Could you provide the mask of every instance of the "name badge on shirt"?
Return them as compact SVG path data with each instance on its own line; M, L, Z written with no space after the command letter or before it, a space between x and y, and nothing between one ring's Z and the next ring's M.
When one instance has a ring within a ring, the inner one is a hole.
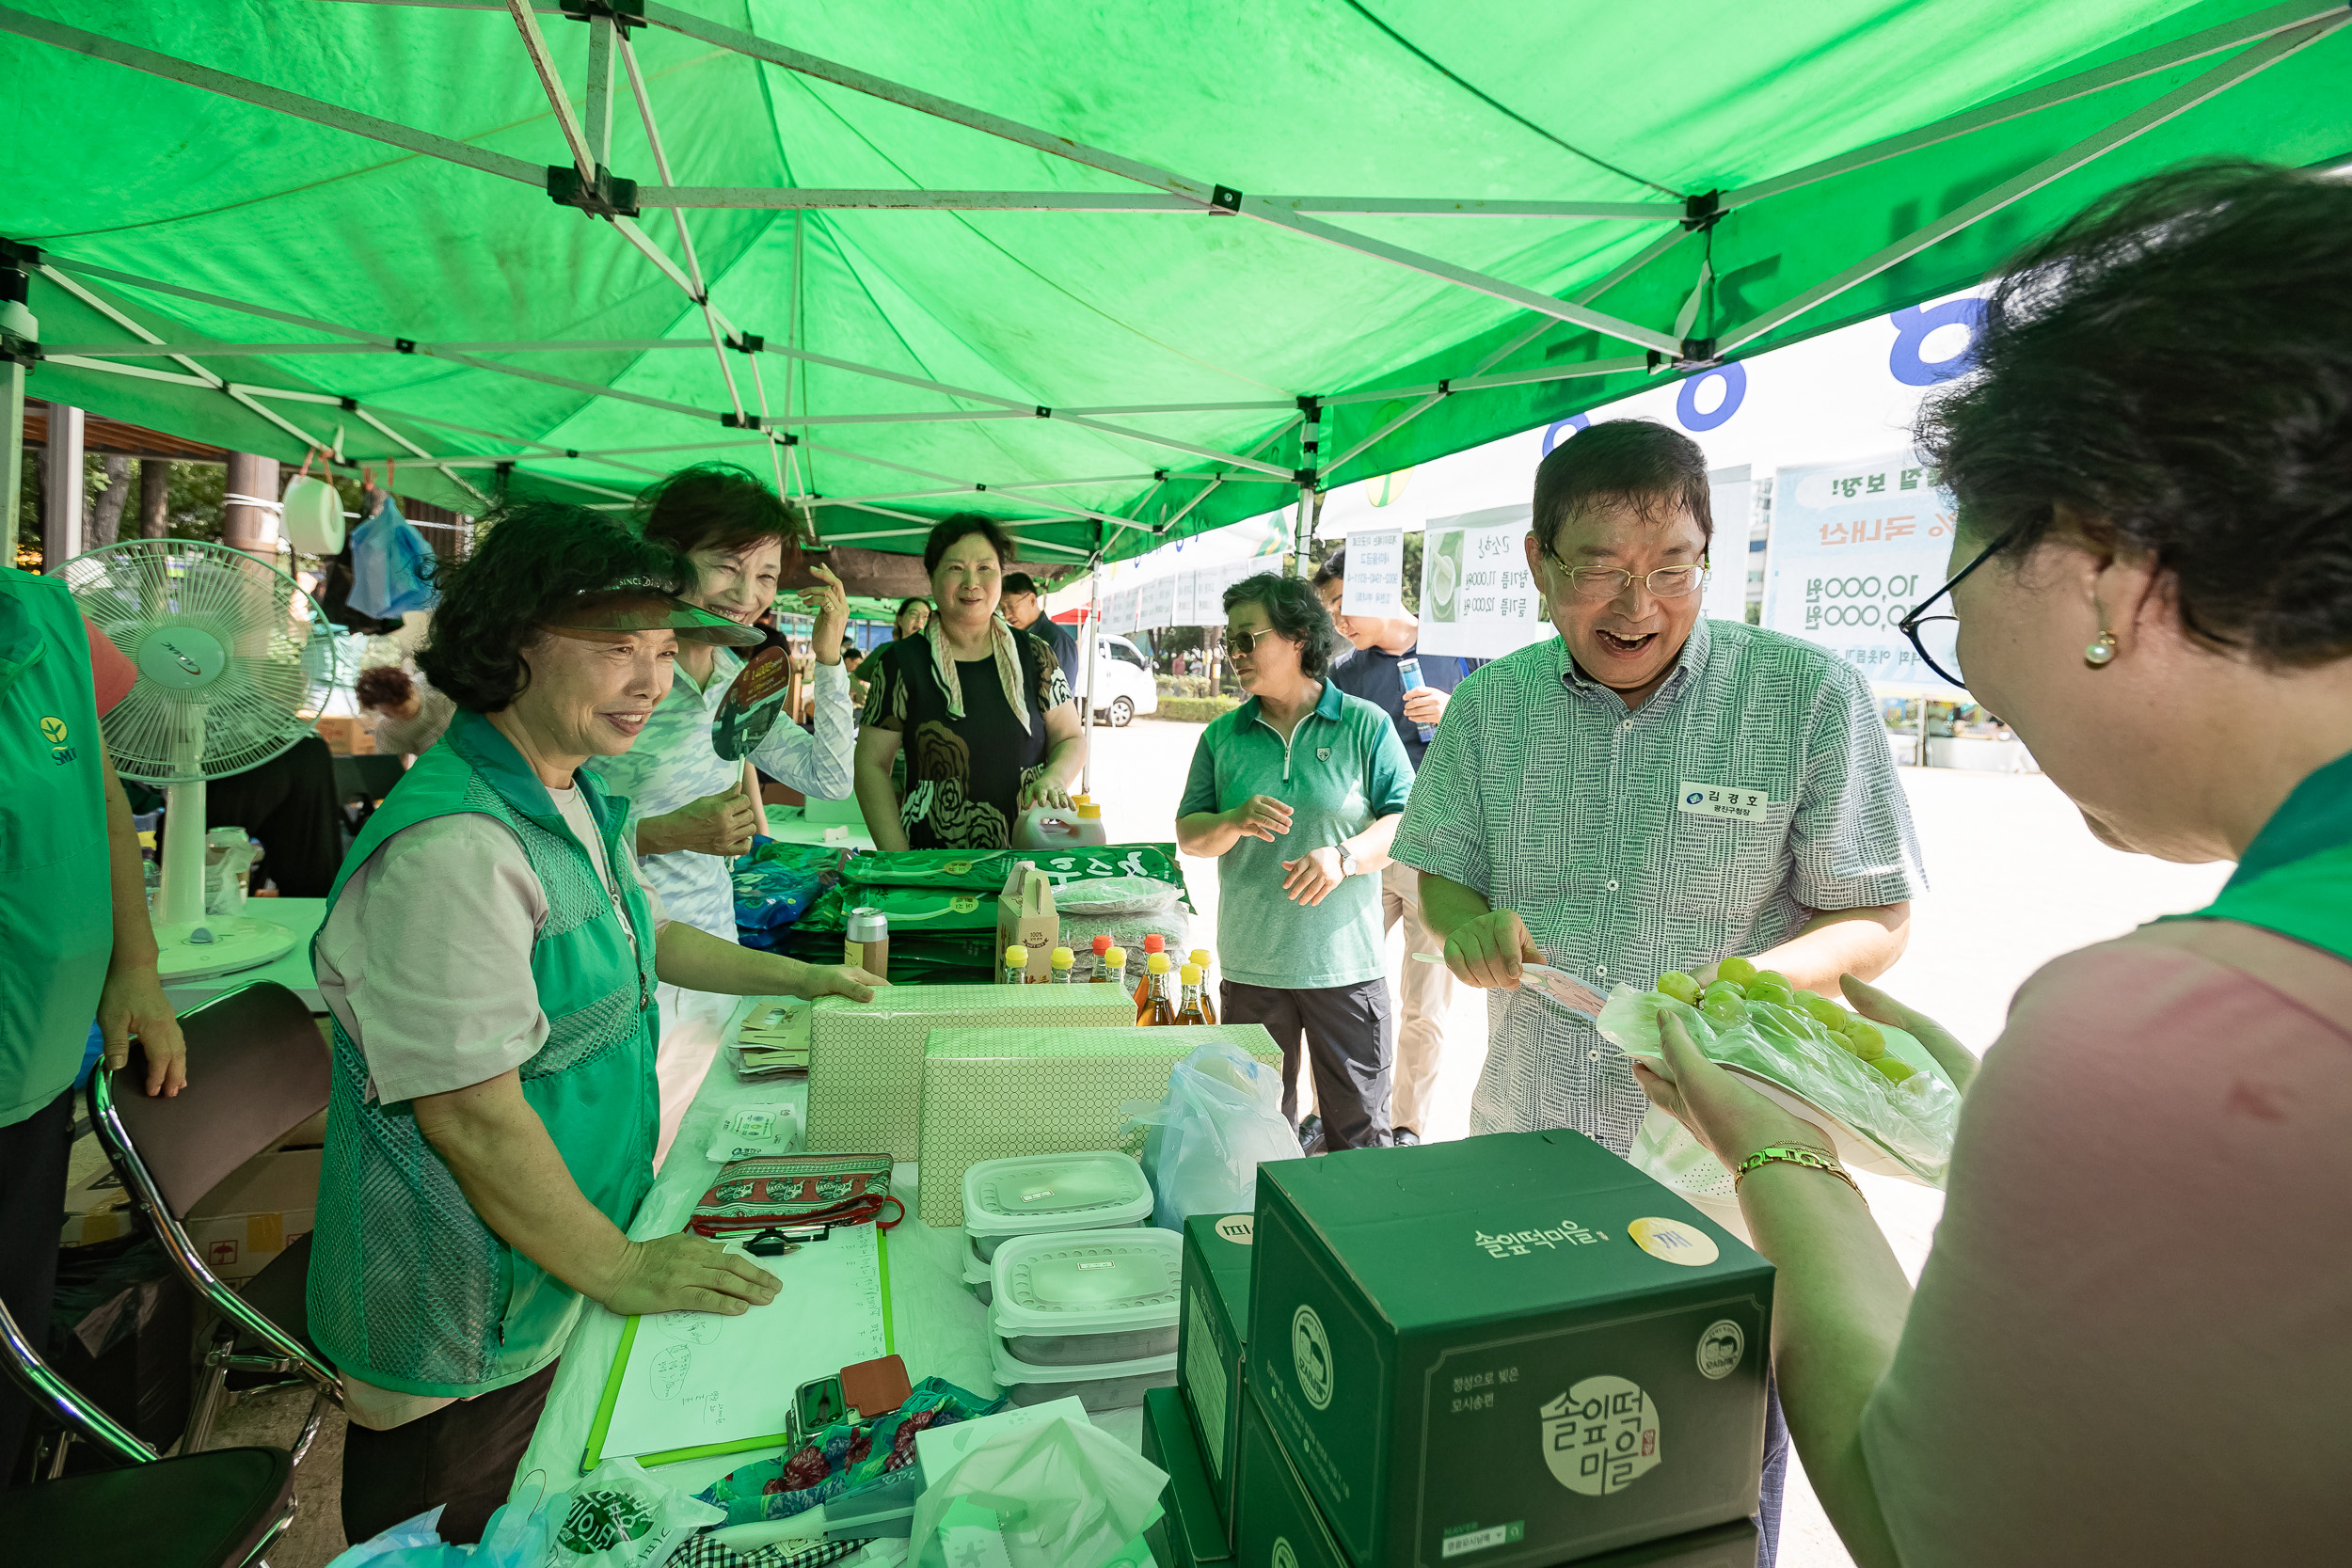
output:
M1684 814L1748 821L1764 821L1772 803L1765 792L1740 789L1703 782L1682 781L1677 786L1677 808Z

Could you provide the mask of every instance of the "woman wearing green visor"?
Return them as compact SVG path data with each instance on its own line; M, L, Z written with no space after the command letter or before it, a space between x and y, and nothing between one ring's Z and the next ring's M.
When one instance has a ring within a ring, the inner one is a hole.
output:
M629 813L584 764L628 749L669 688L680 638L749 644L757 632L683 604L680 559L599 513L526 502L491 515L476 554L448 573L421 668L459 708L440 744L422 754L371 819L343 864L313 954L320 989L333 1017L334 1077L308 1295L310 1333L342 1373L350 1425L343 1460L342 1522L354 1542L439 1503L445 1540L471 1542L507 1492L583 1295L625 1315L686 1309L735 1313L771 1298L778 1281L746 1259L690 1234L631 1243L624 1233L649 1185L658 1122L656 982L723 993L871 998L874 975L748 950L666 917L622 837Z

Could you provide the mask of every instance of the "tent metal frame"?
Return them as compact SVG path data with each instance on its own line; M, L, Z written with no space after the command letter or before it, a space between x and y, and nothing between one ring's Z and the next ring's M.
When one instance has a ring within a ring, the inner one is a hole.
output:
M433 344L341 325L62 257L43 256L35 270L134 337L134 343L57 345L38 352L59 365L215 389L310 448L340 448L268 406L274 401L336 405L480 500L490 499L458 470L554 456L651 476L659 471L618 460L622 452L767 446L780 489L803 503L930 524L877 502L1004 491L1052 515L1012 520L1010 528L1089 518L1099 525L1093 551L1039 539L1024 543L1099 560L1114 530L1165 534L1225 483L1295 483L1306 526L1326 479L1444 399L1463 392L1581 376L1702 369L2352 23L2352 8L2291 0L1744 187L1665 203L1256 195L1197 180L644 0L341 0L509 13L573 166L546 166L0 6L0 30L533 187L608 222L697 309L702 338ZM820 211L1132 213L1250 219L1487 295L1542 318L1464 376L1420 385L1268 402L1059 407L815 354L799 346L803 216ZM647 24L950 122L1148 188L1104 192L919 191L677 186L628 32ZM1592 303L1727 212L2231 50L2237 52L2198 76L1820 283L1708 341L1687 337L1710 274L1703 250L1692 296L1671 334L1593 309ZM337 394L232 382L200 363L199 355L409 354L756 432L750 439L592 452L458 425ZM1168 483L1200 483L1186 505L1156 525L1025 494L1081 480L987 483L922 470L790 434L827 426L1015 419L1056 420L1103 436L1183 452L1216 466L1205 471L1153 470L1152 496ZM1667 231L1597 282L1565 300L1310 214L1549 218L1671 224ZM685 214L690 209L792 211L796 227L788 341L781 346L739 330L712 300ZM728 408L716 410L477 356L549 352L653 352L708 348L717 361ZM168 343L75 275L236 310L344 340L294 343ZM888 413L795 413L795 368L803 363L897 383L988 407ZM1247 452L1233 453L1104 419L1255 409L1292 411ZM802 452L818 452L939 481L944 490L831 498L798 481ZM1643 349L1643 354L1494 374L1493 368L1564 321ZM609 167L616 64L626 74L660 182L635 186ZM1324 408L1403 398L1412 404L1334 457L1318 458ZM539 18L585 19L590 30L581 110L574 107ZM378 416L463 432L521 450L510 454L434 454ZM646 208L670 211L682 265L633 221ZM785 360L783 413L771 411L758 361L767 353ZM628 502L631 493L534 469L533 479ZM1296 427L1300 463L1289 468L1257 455ZM758 412L747 409L730 356L740 352L751 372ZM912 528L834 535L841 542L917 532ZM21 440L22 393L6 400ZM169 358L175 372L137 362Z

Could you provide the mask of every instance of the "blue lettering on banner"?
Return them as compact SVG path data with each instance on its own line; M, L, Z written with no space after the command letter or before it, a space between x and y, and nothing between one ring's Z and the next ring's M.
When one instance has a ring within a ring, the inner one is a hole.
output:
M1561 439L1565 438L1564 433L1571 434L1589 428L1591 421L1588 416L1581 414L1553 423L1546 429L1541 445L1541 454L1549 455Z
M1951 300L1931 307L1915 307L1894 312L1888 317L1898 335L1889 355L1889 371L1896 380L1907 386L1927 387L1958 377L1974 369L1976 345L1981 331L1985 307L1983 299L1970 297ZM1967 329L1967 342L1958 353L1931 362L1922 354L1928 336L1946 325L1962 325Z
M1747 387L1747 373L1743 364L1734 362L1710 369L1683 382L1678 395L1677 408L1677 420L1692 433L1702 433L1715 429L1726 422L1736 414L1742 404ZM1701 413L1697 403L1698 389L1711 379L1720 378L1724 384L1721 402L1711 411Z

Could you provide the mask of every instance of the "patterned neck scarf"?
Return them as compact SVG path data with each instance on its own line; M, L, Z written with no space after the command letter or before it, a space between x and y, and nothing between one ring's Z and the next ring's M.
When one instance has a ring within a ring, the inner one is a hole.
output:
M1033 729L1024 692L1014 633L1001 614L993 614L989 624L990 643L996 672L1010 709L1025 733ZM942 619L935 616L930 620L927 635L933 654L935 670L946 691L950 718L961 719L966 714L956 657L947 642Z

